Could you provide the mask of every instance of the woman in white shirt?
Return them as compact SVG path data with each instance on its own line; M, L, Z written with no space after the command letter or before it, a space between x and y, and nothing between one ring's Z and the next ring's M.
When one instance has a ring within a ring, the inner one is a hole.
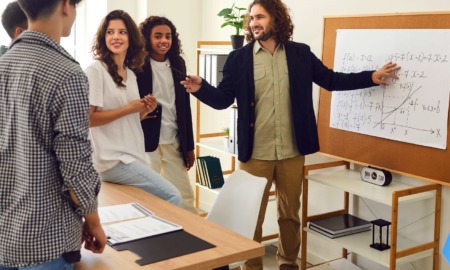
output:
M94 152L93 159L95 167L103 181L135 186L177 205L181 205L181 196L177 188L150 168L145 153L143 132L139 121L152 116L148 116L157 106L156 99L152 96L139 97L135 73L141 69L145 55L142 38L135 23L127 13L121 10L116 10L109 13L103 20L97 31L96 37L93 44L93 50L96 61L85 70L89 81L89 97L91 106L90 123L90 134Z

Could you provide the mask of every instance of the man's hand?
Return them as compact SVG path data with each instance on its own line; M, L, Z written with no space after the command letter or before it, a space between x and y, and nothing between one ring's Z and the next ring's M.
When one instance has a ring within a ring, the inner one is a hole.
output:
M105 247L107 240L106 236L100 223L100 220L97 212L84 216L85 220L83 226L82 242L84 242L84 249L90 250L94 253L102 253Z
M401 66L397 66L397 64L392 62L388 62L390 63L385 64L382 68L372 73L372 79L375 84L377 84L387 86L389 85L389 82L388 82L383 79L388 78L399 79L395 74L395 72L399 70Z
M202 78L198 76L195 76L191 75L185 78L187 79L179 83L185 87L187 92L191 93L195 93L196 92L201 88Z

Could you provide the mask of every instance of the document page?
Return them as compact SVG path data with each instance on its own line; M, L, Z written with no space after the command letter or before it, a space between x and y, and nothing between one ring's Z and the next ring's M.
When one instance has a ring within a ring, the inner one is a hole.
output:
M175 231L182 230L181 226L170 222L161 218L154 216L149 216L149 217L126 221L118 223L102 226L108 238L108 244L113 245L118 243L122 243L134 240L166 233Z
M128 204L124 204L108 206L98 208L99 217L100 217L101 224L113 223L114 222L123 221L132 219L141 218L154 215L152 212L141 205L137 203L130 203Z

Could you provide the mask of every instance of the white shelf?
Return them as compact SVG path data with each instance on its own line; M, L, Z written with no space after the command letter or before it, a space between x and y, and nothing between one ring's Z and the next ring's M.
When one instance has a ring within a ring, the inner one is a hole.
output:
M233 49L228 46L224 45L222 46L224 47L219 47L222 45L214 45L212 45L217 47L211 48L213 47L198 48L197 50L202 54L223 55L228 55Z
M393 181L389 186L379 186L366 182L362 181L359 172L346 169L340 169L334 168L331 170L324 171L322 170L318 173L313 172L306 176L307 181L318 183L324 186L330 187L342 192L344 191L362 198L366 198L391 207L391 215L398 217L399 205L400 209L404 204L431 199L437 200L439 196L435 193L439 191L437 184L432 191L421 192L417 194L410 194L410 190L415 187L419 188L423 186L415 186ZM391 262L400 265L426 258L433 257L433 253L437 248L430 248L426 250L414 253L414 252L423 249L415 249L424 244L433 244L427 241L420 243L407 239L396 233L396 251L390 249L382 251L379 251L370 247L372 240L372 231L358 233L351 235L333 239L311 230L306 227L304 229L307 234L323 240L330 244L333 243L338 247L346 249L353 253L368 259L382 266L389 268ZM331 265L321 264L310 269L317 270L327 270L336 268L323 268ZM393 199L396 192L401 191L409 195L399 197L398 203ZM407 255L403 257L397 258L397 253L404 251ZM308 202L306 202L303 209L308 209ZM305 188L304 195L308 193L308 188ZM309 237L305 237L305 245ZM309 214L306 212L302 212L302 214ZM335 165L331 164L330 169ZM394 254L390 257L392 251ZM306 222L303 226L307 226ZM310 216L308 215L308 221Z
M311 268L308 268L308 270L363 270L346 259L342 258L334 261L328 262L325 263Z
M216 151L227 154L233 156L237 157L237 155L235 154L230 153L227 148L224 144L223 141L224 137L212 137L214 138L209 138L201 139L201 142L197 143L198 146L202 147Z
M304 228L308 233L317 237L325 240L330 241L341 247L365 257L379 264L389 268L390 249L382 251L379 251L370 247L372 240L372 231L358 233L351 235L343 237L332 239L314 231ZM432 254L432 250L427 250L397 259L397 265L399 265L420 259L431 256ZM398 236L397 239L397 250L402 250L408 248L413 247L418 245L418 243L414 242Z
M407 189L412 187L405 184L394 181L393 180L389 186L379 186L366 182L362 181L359 172L349 170L345 169L346 170L341 170L324 173L312 174L305 177L309 180L320 183L324 185L332 187L363 197L379 202L386 205L392 206L392 196L393 192ZM430 192L424 192L417 194L400 197L399 202L403 204L431 198L434 198L434 192L428 191Z
M220 192L221 188L218 188L212 189L206 186L199 184L201 183L196 183L196 187L197 185L200 189L205 190L216 195ZM276 185L272 184L270 191L275 191L275 186ZM274 201L276 200L275 197L269 197L269 201ZM226 181L228 175L224 175L224 181Z

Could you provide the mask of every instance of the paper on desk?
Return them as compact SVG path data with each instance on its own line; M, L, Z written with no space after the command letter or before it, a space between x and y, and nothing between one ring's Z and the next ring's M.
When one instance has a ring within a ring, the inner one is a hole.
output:
M101 224L111 223L114 222L127 220L145 217L154 215L154 213L137 203L130 203L128 204L123 204L110 206L100 207L98 209L99 216L100 218Z
M112 245L119 243L122 243L134 240L166 233L179 230L183 230L181 226L155 216L149 216L149 217L126 221L118 223L103 226L104 231L108 238L108 243Z

